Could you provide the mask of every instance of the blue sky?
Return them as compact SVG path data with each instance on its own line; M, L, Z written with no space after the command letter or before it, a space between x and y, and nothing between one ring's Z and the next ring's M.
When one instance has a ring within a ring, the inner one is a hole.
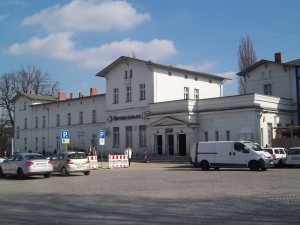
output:
M134 53L136 57L145 60L151 60L157 63L166 64L228 77L233 80L225 82L224 91L225 96L237 94L237 56L238 46L242 37L249 35L253 42L255 51L258 59L274 60L274 53L283 52L283 62L300 59L300 10L300 0L294 0L178 0L133 0L121 1L99 0L44 0L40 1L32 0L0 0L0 74L14 71L28 65L33 65L50 74L54 80L59 80L63 91L77 95L80 91L88 95L90 87L97 87L100 93L105 92L105 80L94 75L122 55L130 56Z

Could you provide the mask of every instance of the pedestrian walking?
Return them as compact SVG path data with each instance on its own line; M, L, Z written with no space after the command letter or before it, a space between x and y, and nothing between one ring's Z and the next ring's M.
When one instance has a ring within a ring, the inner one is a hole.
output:
M125 149L124 154L128 156L128 161L129 167L130 167L132 155L132 150L130 146L129 146Z

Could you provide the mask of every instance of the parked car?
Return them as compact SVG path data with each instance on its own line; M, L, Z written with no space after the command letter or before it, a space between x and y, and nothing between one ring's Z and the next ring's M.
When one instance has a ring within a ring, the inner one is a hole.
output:
M64 153L60 153L53 155L50 159L53 165L53 171L62 173L63 176L67 176L71 173L76 173L81 172L85 174L83 175L89 175L90 173L90 164L89 160L87 156L84 152L62 152Z
M4 159L4 161L0 163L0 177L4 177L7 175L15 175L20 179L25 179L30 176L38 175L42 175L46 178L50 177L53 171L53 167L51 161L45 158L46 157L41 154L37 153L16 153L11 155L6 159Z
M300 147L293 147L289 149L286 157L286 166L291 167L296 166L300 166Z
M285 163L286 159L286 151L288 151L284 148L283 148L277 147L279 148L262 148L271 154L273 158L274 166L277 167L283 167Z

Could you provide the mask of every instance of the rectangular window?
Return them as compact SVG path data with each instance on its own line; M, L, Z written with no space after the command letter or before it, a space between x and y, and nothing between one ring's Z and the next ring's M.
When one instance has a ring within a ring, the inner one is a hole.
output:
M194 98L195 100L199 99L199 89L194 89Z
M68 113L67 116L67 125L71 125L71 113Z
M45 128L46 126L46 116L42 116L42 127Z
M145 84L140 84L140 100L145 100L146 99L145 94Z
M267 84L265 85L264 86L264 94L267 95L272 95L272 91L271 84Z
M126 89L126 102L131 102L132 101L132 97L131 86L127 86Z
M45 137L42 137L42 149L45 150Z
M145 147L146 145L146 125L140 125L139 128L139 146L141 147Z
M38 117L35 117L35 128L38 128Z
M230 131L226 131L226 141L230 141Z
M35 151L38 152L38 137L36 137L35 140Z
M219 132L217 131L215 131L215 141L219 141Z
M132 126L126 126L125 130L126 138L126 146L132 146Z
M113 103L115 104L119 103L119 90L120 89L116 88L114 89L113 90Z
M92 110L92 123L96 123L96 110Z
M130 71L129 78L132 78L133 74L132 68Z
M120 146L119 141L120 135L119 131L119 127L113 127L113 147L118 147Z
M189 99L189 88L188 87L184 87L184 99Z
M27 149L27 138L24 138L24 147L26 151Z
M83 112L81 112L83 111L79 112L79 124L83 124Z
M24 110L26 110L27 106L27 102L25 101L24 100L23 109Z
M204 132L204 138L205 142L208 142L208 132Z
M24 129L27 129L27 118L24 118Z
M57 114L56 117L56 126L60 126L60 114Z
M128 74L127 70L125 70L124 75L124 79L127 79L128 78Z

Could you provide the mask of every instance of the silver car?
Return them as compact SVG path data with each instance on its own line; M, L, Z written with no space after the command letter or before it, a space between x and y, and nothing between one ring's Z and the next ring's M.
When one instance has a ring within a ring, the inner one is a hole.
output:
M25 179L29 176L39 175L43 175L45 178L49 178L51 175L53 171L53 167L51 161L41 154L37 153L15 153L10 156L2 162L0 164L0 177L4 177L7 175L15 175L20 179Z
M87 156L84 152L62 152L64 153L60 153L53 155L50 159L53 165L53 171L62 173L63 177L69 175L69 173L76 173L81 172L85 174L83 175L89 175L90 173L90 162Z

